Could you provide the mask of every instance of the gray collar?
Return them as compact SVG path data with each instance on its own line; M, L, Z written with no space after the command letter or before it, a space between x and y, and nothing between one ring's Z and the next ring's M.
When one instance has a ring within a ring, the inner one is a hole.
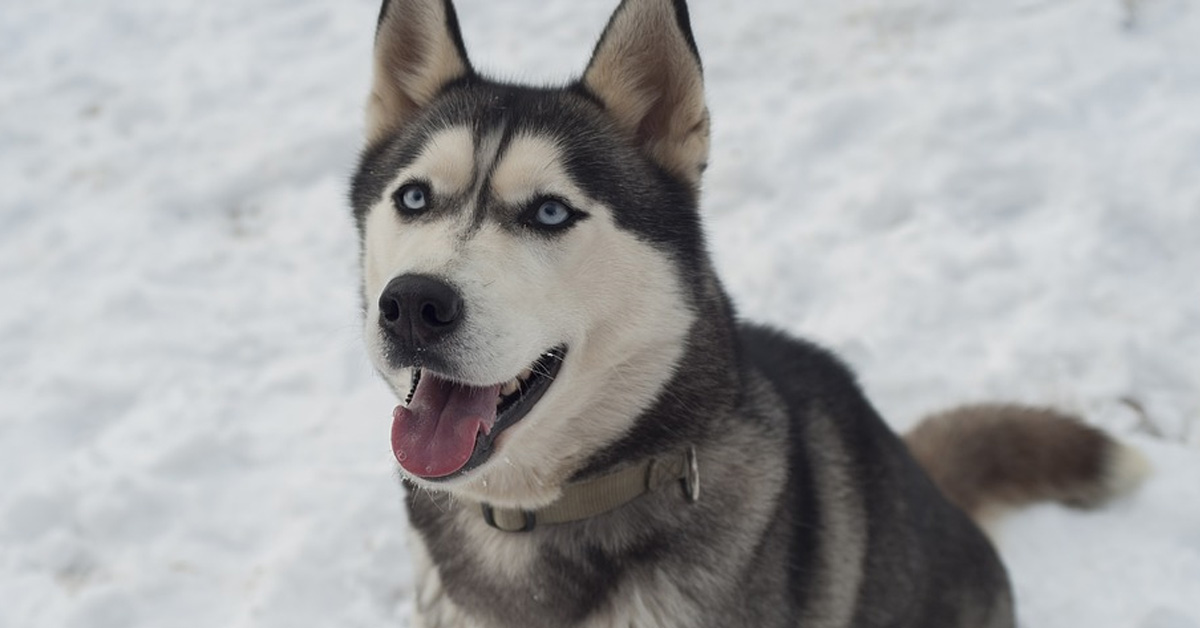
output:
M646 459L634 465L603 475L567 485L558 500L544 507L533 510L494 507L486 503L482 504L483 518L490 527L506 532L529 532L537 526L578 521L596 516L613 510L652 490L677 481L681 483L685 499L691 504L699 498L699 470L694 446L682 450Z

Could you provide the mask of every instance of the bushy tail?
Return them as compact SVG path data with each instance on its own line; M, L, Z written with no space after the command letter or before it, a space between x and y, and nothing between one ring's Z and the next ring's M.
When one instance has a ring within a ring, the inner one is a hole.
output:
M1052 499L1075 507L1091 508L1135 488L1148 473L1149 467L1140 453L1075 417L1048 409L1010 405L972 405L954 409L927 418L904 437L912 454L949 499L978 521L999 509Z

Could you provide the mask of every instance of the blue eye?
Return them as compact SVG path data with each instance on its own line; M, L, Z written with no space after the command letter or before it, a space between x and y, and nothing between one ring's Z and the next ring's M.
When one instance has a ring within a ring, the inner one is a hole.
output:
M573 208L565 202L549 196L543 196L536 198L526 205L519 218L521 224L547 236L553 236L565 232L578 222L589 217L588 213Z
M420 184L411 183L400 187L393 196L393 200L396 207L400 212L408 214L418 214L422 212L427 208L429 201L429 195L425 187Z
M534 217L538 224L552 227L561 225L568 221L572 215L572 210L562 203L554 200L547 200L542 202L538 208Z

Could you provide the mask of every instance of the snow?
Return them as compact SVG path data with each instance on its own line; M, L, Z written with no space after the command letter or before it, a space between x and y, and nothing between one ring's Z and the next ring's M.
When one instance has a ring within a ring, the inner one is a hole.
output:
M6 6L0 27L0 389L0 627L405 625L412 601L404 516L388 441L392 399L370 369L359 340L356 239L344 194L359 142L376 2L188 2L47 0ZM773 322L835 348L855 367L876 405L899 429L947 404L986 398L1052 404L1082 413L1141 449L1157 470L1142 491L1095 514L1042 505L1005 518L995 532L1014 579L1023 627L1200 628L1200 6L1189 0L856 0L692 1L692 17L705 65L715 130L705 205L713 250L744 315ZM476 64L508 79L562 80L581 68L615 1L458 0L460 17Z

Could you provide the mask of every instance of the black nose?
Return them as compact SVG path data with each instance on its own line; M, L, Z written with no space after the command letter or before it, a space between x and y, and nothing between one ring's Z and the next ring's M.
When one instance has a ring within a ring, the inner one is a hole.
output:
M410 274L396 277L385 287L379 302L381 328L403 347L413 349L426 347L439 341L454 331L462 323L463 301L457 290L449 284L430 276Z

